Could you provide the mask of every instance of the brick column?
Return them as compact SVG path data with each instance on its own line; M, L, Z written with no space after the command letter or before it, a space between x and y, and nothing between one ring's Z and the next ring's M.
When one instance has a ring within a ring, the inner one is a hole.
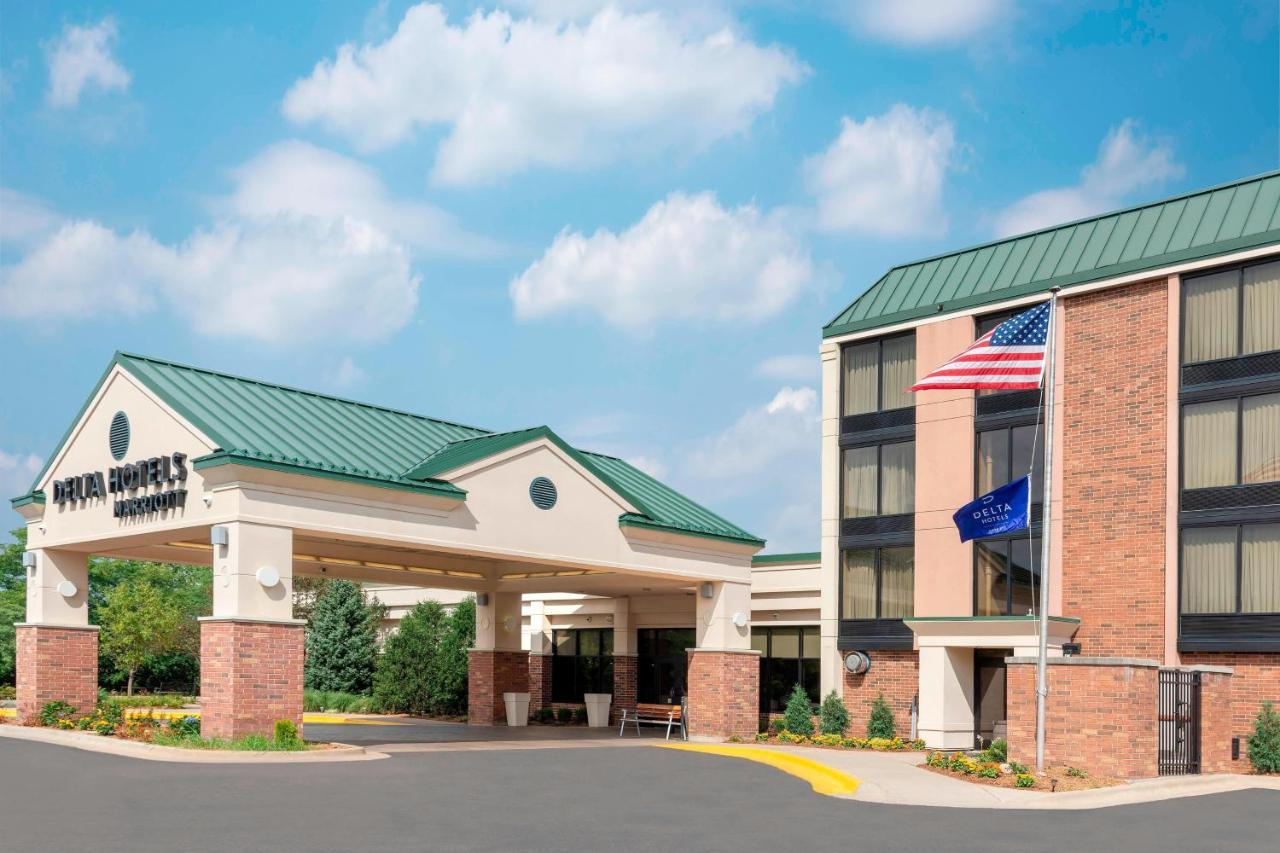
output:
M721 650L692 648L687 651L689 661L687 678L688 706L687 732L691 738L722 740L732 736L751 738L759 729L759 652L752 650Z
M502 694L506 692L531 692L529 682L530 665L528 652L490 649L471 649L469 653L468 692L468 723L472 725L498 725L506 722L505 706Z
M303 704L304 620L277 621L214 617L201 619L201 734L206 737L237 739L250 734L273 735L275 721L291 720L302 733Z
M620 719L623 710L634 710L637 702L637 678L638 668L636 655L613 655L613 696L611 708L612 715L615 720Z
M528 691L531 695L529 708L533 711L551 706L552 686L552 655L529 653L528 658L529 663L528 678Z
M46 703L57 701L66 702L82 713L91 712L97 703L98 651L98 626L62 626L22 623L16 626L16 643L17 719L20 724L35 718Z
M1230 669L1194 667L1200 671L1201 679L1200 737L1201 773L1221 773L1240 772L1244 769L1231 760L1231 741L1233 734L1232 705L1233 676ZM1245 755L1247 751L1242 741L1241 758L1246 766Z

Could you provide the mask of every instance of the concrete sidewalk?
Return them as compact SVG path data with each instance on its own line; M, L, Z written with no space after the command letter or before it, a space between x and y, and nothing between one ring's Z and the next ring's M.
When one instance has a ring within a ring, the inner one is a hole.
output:
M1060 793L1002 788L965 781L940 774L921 767L925 754L909 752L894 753L865 750L833 750L772 744L753 746L759 749L782 752L805 757L857 778L860 784L855 794L841 796L846 799L889 804L959 808L1033 809L1068 810L1100 808L1256 788L1280 791L1280 776L1257 776L1228 774L1170 777L1137 781L1113 787Z

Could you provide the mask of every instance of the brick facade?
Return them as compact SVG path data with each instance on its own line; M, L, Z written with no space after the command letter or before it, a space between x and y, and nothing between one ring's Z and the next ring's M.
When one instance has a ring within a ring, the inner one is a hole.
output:
M1055 663L1048 667L1049 703L1047 708L1045 758L1047 764L1079 767L1097 774L1129 779L1157 776L1157 739L1158 667L1155 663L1112 665L1077 657L1071 664ZM1009 758L1034 767L1036 748L1036 664L1032 663L1009 663L1007 673L1007 710Z
M1230 765L1238 771L1247 771L1248 767L1246 739L1252 731L1255 718L1264 701L1270 701L1280 710L1280 654L1274 653L1182 653L1181 658L1184 665L1222 666L1231 668L1229 730L1226 734L1228 745L1231 737L1241 738L1240 759Z
M613 698L611 708L611 716L613 720L620 720L623 709L634 710L637 704L638 674L637 656L633 655L614 655L613 660Z
M1240 772L1243 768L1231 760L1231 740L1233 732L1232 711L1233 675L1221 672L1201 672L1201 687L1200 735L1201 743L1201 773ZM1244 749L1241 750L1241 761L1245 760Z
M1164 279L1074 296L1063 300L1064 335L1063 448L1063 613L1083 620L1075 638L1085 655L1164 659L1167 439L1168 374L1167 285Z
M38 625L17 625L16 630L16 679L17 719L21 724L34 719L45 704L54 701L66 702L82 713L90 712L97 704L98 652L98 628L87 626L81 628Z
M757 732L759 713L759 653L746 651L736 652L689 649L687 683L688 712L687 731L690 737L724 739L733 736L751 738Z
M468 684L468 723L474 725L500 725L506 722L505 704L502 694L506 692L530 692L530 654L524 651L492 650L471 649L469 653ZM548 688L545 701L550 696L548 675ZM548 659L545 667L550 668Z
M262 622L227 619L202 619L200 623L201 639L201 732L204 737L236 739L252 734L273 735L276 720L290 720L302 731L303 695L304 625L293 622Z
M552 707L552 656L529 653L528 658L528 691L530 695L530 708L531 712L539 709Z
M842 668L843 678L843 701L849 712L851 734L864 736L873 701L882 693L894 714L895 728L900 737L907 739L910 735L910 716L911 704L919 689L919 654L912 650L870 651L872 663L869 671L862 674L853 674Z

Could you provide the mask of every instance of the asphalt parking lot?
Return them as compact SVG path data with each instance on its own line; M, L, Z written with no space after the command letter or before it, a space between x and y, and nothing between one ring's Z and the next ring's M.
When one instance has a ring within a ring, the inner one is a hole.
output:
M1005 812L885 806L814 795L806 783L763 766L711 756L648 748L535 749L400 754L381 761L269 766L175 764L136 760L35 743L0 739L0 848L9 851L230 851L597 851L1020 851L1258 851L1271 849L1280 827L1280 794L1258 790L1086 812Z

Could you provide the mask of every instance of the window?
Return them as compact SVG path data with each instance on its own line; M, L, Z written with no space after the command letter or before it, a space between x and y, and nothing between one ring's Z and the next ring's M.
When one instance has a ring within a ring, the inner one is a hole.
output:
M1033 478L1034 492L1031 502L1038 503L1037 496L1042 494L1044 467L1044 450L1043 441L1037 434L1039 427L1035 424L978 431L977 436L977 471L976 494L981 495L1026 474L1031 461L1033 445L1035 449Z
M1182 410L1182 466L1183 488L1192 489L1280 481L1280 393L1260 395L1184 404Z
M580 703L586 693L613 693L613 628L602 629L558 630L553 631L552 702Z
M1181 532L1181 614L1199 614L1280 613L1280 522L1226 526L1184 528Z
M904 619L913 615L914 582L914 550L912 545L874 548L854 548L845 551L841 582L841 619L852 620L883 619Z
M1183 282L1183 315L1182 360L1184 364L1241 356L1280 349L1280 260L1187 278Z
M673 629L642 629L637 632L637 701L643 703L679 704L685 695L688 661L687 650L695 645L695 633L693 628L677 628Z
M905 390L916 382L915 351L914 333L845 346L842 353L843 395L843 414L848 416L908 407L914 405L911 393Z
M820 647L818 627L772 627L752 629L752 648L761 653L760 674L760 712L765 713L784 711L788 700L796 684L800 684L808 694L811 703L818 704L820 697Z
M1025 615L1033 611L1040 576L1039 568L1034 568L1040 559L1042 539L1038 536L1028 538L1024 532L1019 536L978 540L975 545L975 616Z
M915 442L908 441L848 449L844 451L844 497L843 516L847 518L914 513Z

